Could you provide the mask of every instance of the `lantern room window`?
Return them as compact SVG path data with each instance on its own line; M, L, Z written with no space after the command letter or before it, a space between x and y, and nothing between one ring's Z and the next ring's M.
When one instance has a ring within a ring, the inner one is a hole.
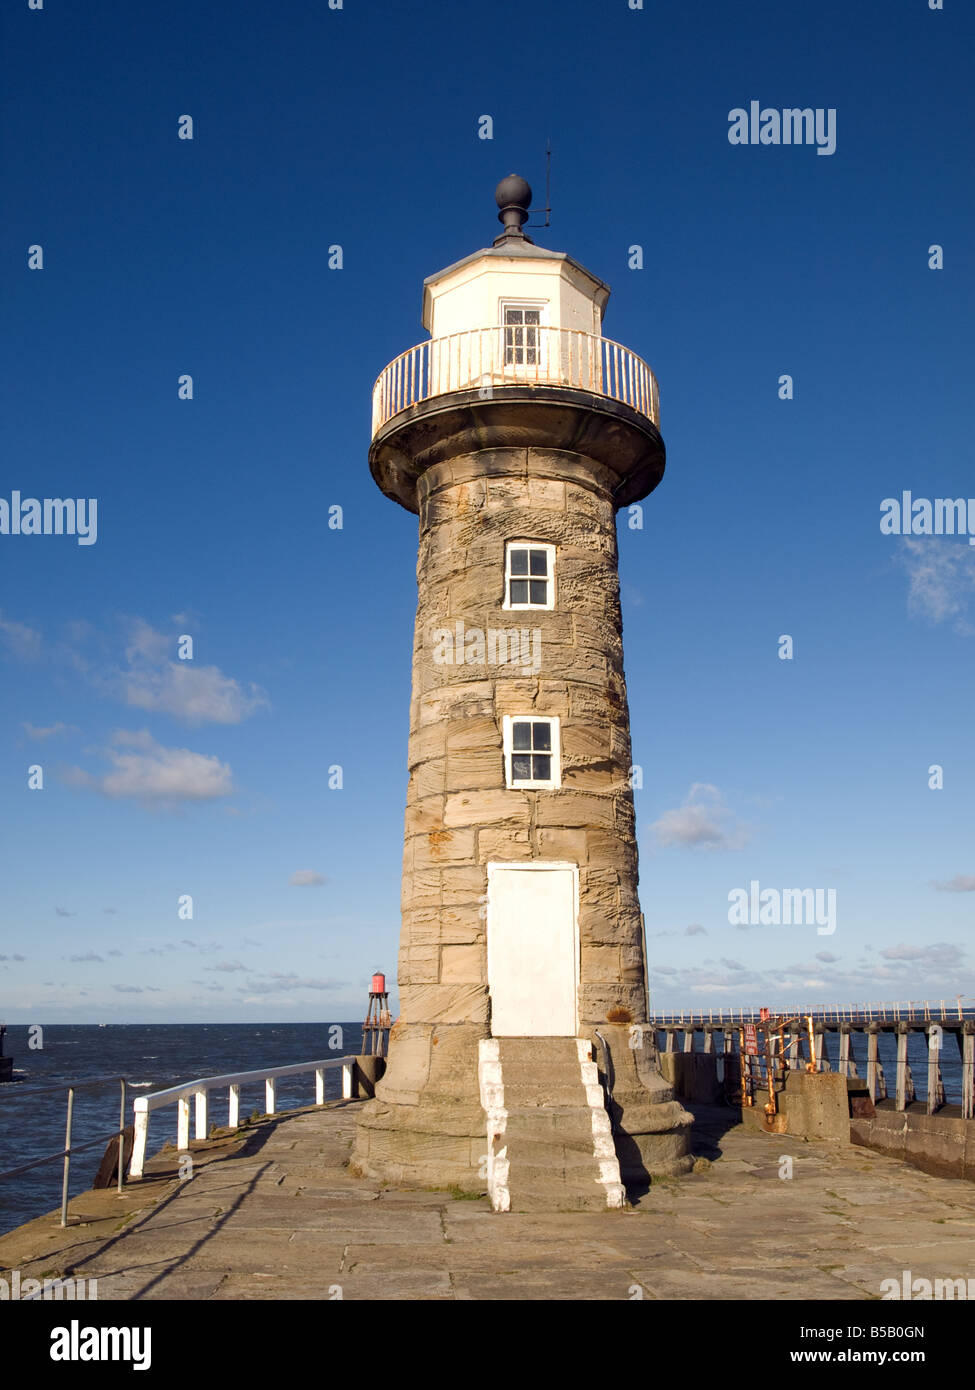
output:
M512 541L506 547L504 609L553 609L554 603L555 546L549 544L525 541Z
M547 789L561 787L560 769L559 718L541 718L531 715L519 716L504 716L503 737L507 787Z
M545 323L546 303L504 303L501 307L504 344L504 365L538 368L543 360L542 329Z

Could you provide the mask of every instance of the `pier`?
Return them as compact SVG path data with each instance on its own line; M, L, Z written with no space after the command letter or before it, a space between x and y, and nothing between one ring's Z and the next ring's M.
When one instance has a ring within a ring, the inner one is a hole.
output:
M48 1275L97 1281L98 1300L423 1300L763 1300L873 1303L883 1296L883 1282L904 1272L932 1281L968 1276L975 1267L975 1186L929 1175L880 1154L850 1146L772 1136L744 1127L731 1110L694 1105L695 1171L684 1178L657 1181L625 1211L493 1213L488 1198L408 1188L357 1177L347 1165L361 1101L349 1100L257 1121L236 1133L189 1143L193 1177L181 1178L180 1152L170 1145L146 1163L143 1181L127 1185L121 1198L112 1190L81 1194L71 1201L69 1229L60 1230L56 1211L0 1239L0 1267L26 1278Z
M359 1168L353 1146L356 1127L383 1060L373 1056L331 1058L283 1067L205 1077L134 1099L135 1134L125 1180L78 1195L56 1210L0 1237L0 1277L96 1280L99 1299L230 1300L275 1299L429 1300L678 1299L877 1300L892 1277L938 1281L967 1279L975 1266L975 1186L975 1141L970 1102L975 1011L945 1006L887 1004L868 1008L810 1010L774 1015L768 1009L654 1015L660 1067L691 1113L692 1172L631 1187L620 1210L538 1209L512 1195L511 1210L499 1214L486 1193L384 1180ZM906 1044L912 1033L922 1034L930 1063L925 1102L915 1101ZM315 1101L280 1113L275 1082L284 1076L301 1081ZM240 1091L262 1089L266 1111L244 1120ZM881 1051L895 1053L893 1092L888 1096ZM156 1114L155 1144L169 1138L152 1157L148 1121ZM334 1076L341 1098L325 1099L327 1074ZM210 1097L227 1098L216 1125ZM611 1097L611 1078L600 1068L599 1083Z
M658 1042L661 1070L680 1098L739 1105L744 1123L808 1138L822 1137L875 1149L931 1172L975 1181L975 1011L957 1000L809 1008L774 1015L770 1009L713 1010L655 1015L650 1021ZM920 1044L922 1078L917 1086L909 1052L913 1040Z
M697 1034L702 1034L705 1055L741 1056L746 1030L773 1024L773 1031L781 1027L788 1037L788 1045L773 1057L783 1071L802 1069L818 1072L836 1071L842 1077L857 1078L860 1064L865 1066L866 1087L872 1102L888 1099L887 1081L879 1053L879 1036L886 1034L897 1040L895 1096L896 1109L903 1112L917 1097L908 1054L908 1040L913 1033L923 1036L926 1046L926 1112L933 1115L947 1104L942 1068L946 1048L955 1045L962 1073L956 1101L963 1119L975 1118L975 1009L938 1002L908 1003L801 1009L773 1016L769 1009L714 1010L653 1015L650 1021L659 1036L662 1054L695 1053ZM865 1042L865 1054L857 1063L854 1042L859 1035ZM826 1040L836 1040L835 1069Z

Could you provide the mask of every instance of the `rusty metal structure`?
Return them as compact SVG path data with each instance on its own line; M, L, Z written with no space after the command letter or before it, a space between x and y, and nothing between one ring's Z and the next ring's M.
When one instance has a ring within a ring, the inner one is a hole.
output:
M870 1114L874 1103L889 1097L879 1046L881 1033L896 1039L896 1075L892 1097L897 1111L903 1111L917 1098L908 1052L911 1033L925 1037L927 1084L926 1112L934 1115L947 1103L941 1064L946 1046L957 1047L960 1078L960 1119L975 1119L975 1008L957 1003L922 1001L798 1009L773 1016L769 1009L720 1009L651 1015L651 1025L661 1037L663 1053L678 1051L678 1034L682 1035L684 1053L695 1051L695 1033L703 1033L703 1053L723 1056L726 1068L737 1074L736 1101L749 1108L759 1091L767 1093L766 1119L771 1125L779 1108L777 1099L789 1072L835 1072L851 1080L860 1078L852 1046L855 1038L862 1036L866 1043L863 1095L851 1094L851 1114ZM831 1037L838 1037L838 1056L831 1061L825 1042Z
M362 1056L386 1057L388 1049L388 1039L392 1021L388 1003L388 993L384 974L377 972L372 977L367 1014L363 1026Z

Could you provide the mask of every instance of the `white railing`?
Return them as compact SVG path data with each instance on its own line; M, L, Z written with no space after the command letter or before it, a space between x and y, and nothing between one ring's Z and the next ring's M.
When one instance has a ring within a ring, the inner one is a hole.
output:
M975 1009L963 1005L961 996L955 1001L918 1001L853 1004L844 1006L806 1006L792 1010L772 1009L774 1018L785 1015L812 1016L816 1021L847 1022L862 1020L870 1022L928 1021L957 1022L975 1018ZM761 1022L761 1010L757 1008L730 1008L650 1014L649 1023L664 1027L734 1023Z
M276 1079L280 1077L315 1072L315 1105L324 1104L324 1072L341 1066L343 1073L342 1095L344 1099L352 1098L355 1057L345 1057L313 1061L273 1068L206 1077L136 1098L134 1102L135 1117L133 1151L129 1171L129 1178L140 1178L143 1173L148 1136L149 1117L152 1111L174 1103L178 1105L177 1124L177 1150L185 1150L189 1143L190 1099L195 1101L195 1140L206 1139L208 1134L208 1094L210 1090L228 1087L228 1128L235 1128L239 1122L240 1085L264 1080L265 1084L265 1114L276 1114Z
M477 388L487 393L495 385L553 385L586 390L621 401L659 425L659 395L656 380L647 364L627 348L608 339L579 330L532 325L509 325L475 329L429 340L407 350L387 366L376 381L373 393L373 437L390 418L419 402L453 391Z

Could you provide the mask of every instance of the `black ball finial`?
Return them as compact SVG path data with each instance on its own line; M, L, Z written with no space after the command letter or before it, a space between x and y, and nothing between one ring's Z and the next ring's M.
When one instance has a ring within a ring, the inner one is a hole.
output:
M509 205L521 207L527 211L532 199L532 190L528 182L516 174L511 174L499 182L495 191L495 198L499 208L503 209Z
M503 238L513 237L524 238L521 226L529 217L528 211L532 198L532 190L528 182L516 174L511 174L499 182L495 191L495 198L499 208L498 220L502 222L504 227Z

